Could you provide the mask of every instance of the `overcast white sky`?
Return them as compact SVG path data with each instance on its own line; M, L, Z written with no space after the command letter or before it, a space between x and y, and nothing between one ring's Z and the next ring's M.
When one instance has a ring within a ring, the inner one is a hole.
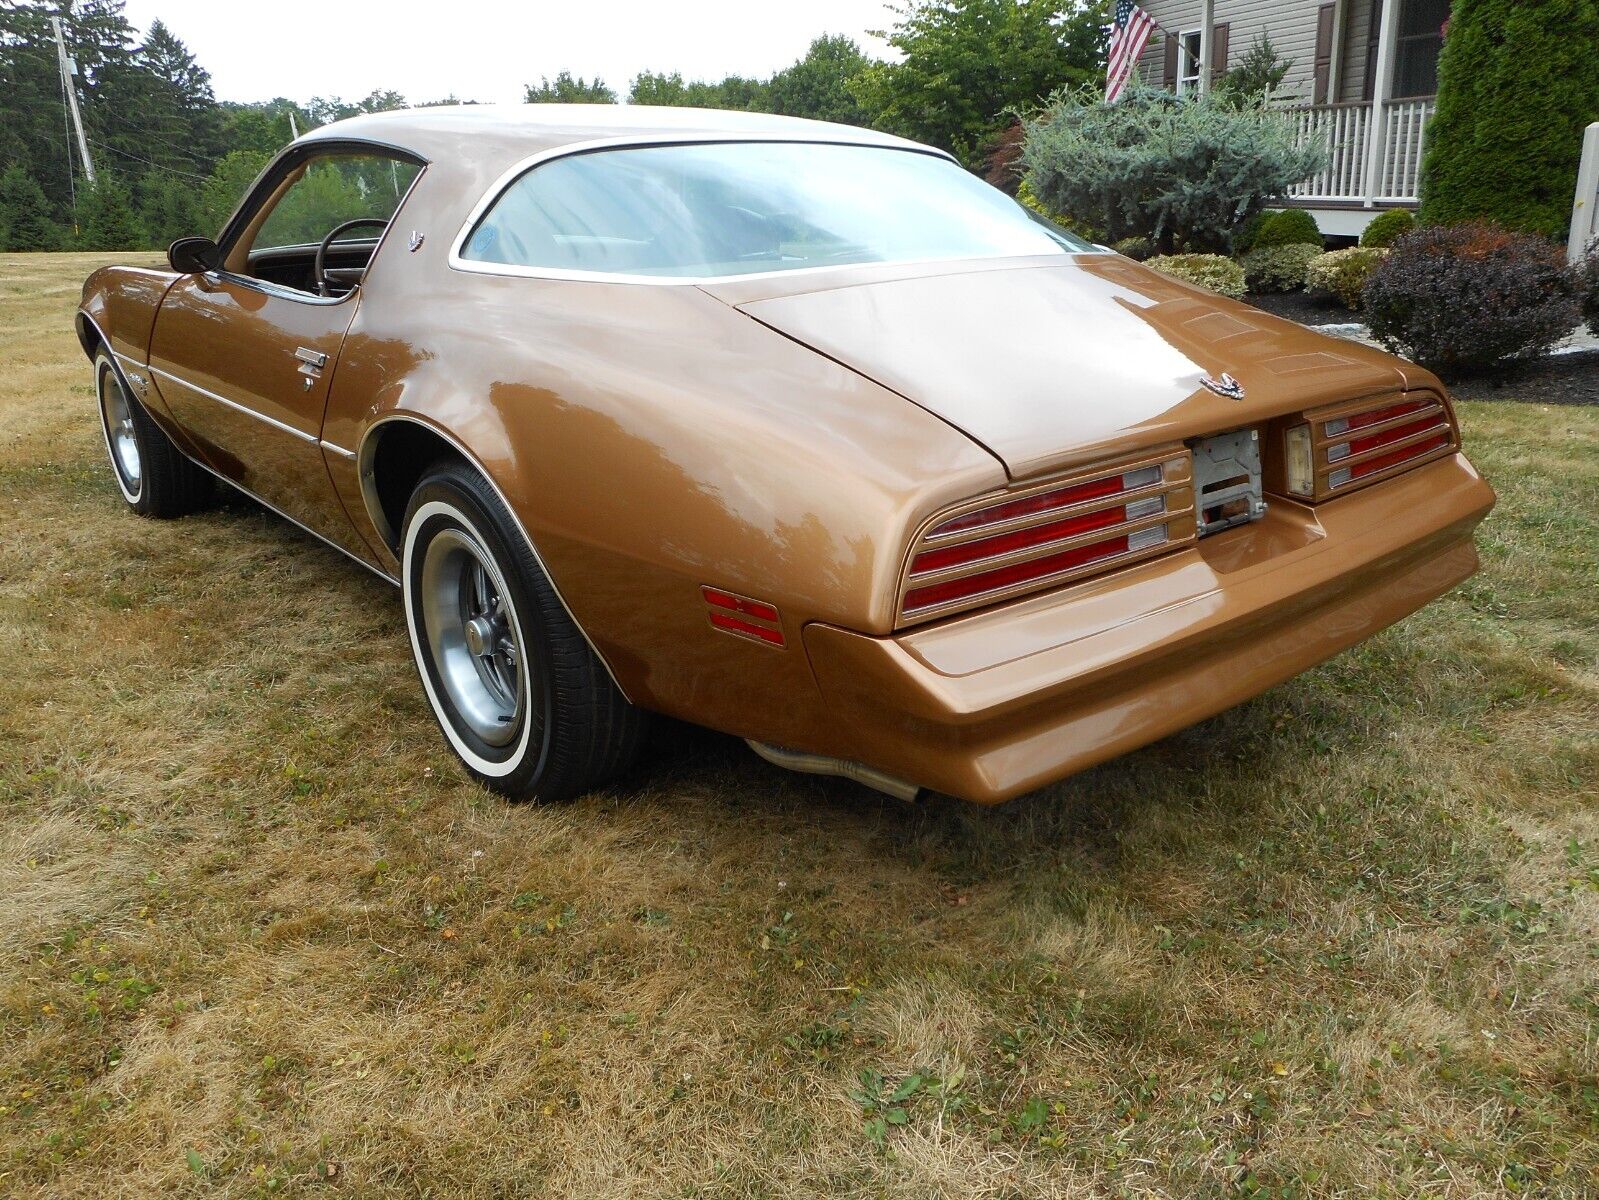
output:
M520 102L523 85L564 69L585 77L600 76L624 98L628 81L641 70L678 71L686 78L718 79L730 73L762 77L793 62L820 33L843 33L855 37L870 54L885 55L888 48L866 36L866 29L890 26L893 16L882 0L681 0L674 4L635 0L423 0L276 0L248 5L232 0L126 0L126 16L143 33L156 18L163 20L209 70L218 99L243 101L337 95L354 101L379 88L394 88L414 102L450 96L489 102Z

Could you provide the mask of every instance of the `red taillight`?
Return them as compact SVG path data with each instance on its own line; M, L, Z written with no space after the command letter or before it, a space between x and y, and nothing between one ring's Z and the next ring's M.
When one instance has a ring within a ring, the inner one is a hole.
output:
M1436 420L1429 418L1416 422L1407 424L1388 431L1353 439L1345 444L1347 452L1338 458L1362 454L1370 450L1403 440L1415 434L1434 429L1436 425Z
M914 557L911 567L912 576L1005 554L1118 524L1126 520L1126 505L1079 516L1066 518L1010 533L993 536L941 549L926 550Z
M1449 444L1449 438L1443 434L1425 441L1354 465L1347 469L1351 479L1364 478L1442 448ZM1335 472L1335 477L1341 473Z
M1193 538L1191 462L1185 453L1054 486L1037 487L1023 495L997 498L932 522L915 547L907 566L901 602L901 618L924 619L1029 591Z
M709 620L713 627L725 632L781 647L785 645L777 608L771 604L706 585L701 588L703 598L710 607Z
M928 538L934 539L956 533L1052 512L1088 501L1115 495L1153 485L1161 481L1160 467L1152 466L988 506L961 515L938 525L928 533Z
M1327 421L1325 425L1326 433L1330 436L1337 436L1355 429L1363 428L1416 412L1428 407L1428 402L1419 400L1389 406Z
M1437 457L1457 444L1455 430L1442 400L1426 392L1412 398L1362 409L1348 404L1305 414L1309 424L1290 427L1284 434L1289 490L1316 502L1360 483L1371 482Z
M1078 567L1126 553L1130 548L1128 535L1119 537L997 569L986 571L944 583L911 589L905 596L904 609L907 614L1051 576ZM1161 545L1166 539L1165 527L1159 527L1160 538L1146 539L1145 546Z

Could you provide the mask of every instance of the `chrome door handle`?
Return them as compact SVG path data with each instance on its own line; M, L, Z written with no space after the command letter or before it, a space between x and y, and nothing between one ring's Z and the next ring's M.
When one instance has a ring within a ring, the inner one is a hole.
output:
M327 360L327 354L304 347L298 347L294 353L295 358L312 368L320 370L326 366Z

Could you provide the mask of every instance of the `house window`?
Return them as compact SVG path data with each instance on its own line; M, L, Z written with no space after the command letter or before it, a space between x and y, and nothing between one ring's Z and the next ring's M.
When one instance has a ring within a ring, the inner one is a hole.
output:
M1404 0L1400 5L1392 95L1396 98L1432 96L1437 92L1438 61L1443 42L1443 27L1450 14L1450 0Z
M1177 94L1182 95L1198 92L1201 75L1201 30L1181 32L1178 37L1179 49L1178 59Z

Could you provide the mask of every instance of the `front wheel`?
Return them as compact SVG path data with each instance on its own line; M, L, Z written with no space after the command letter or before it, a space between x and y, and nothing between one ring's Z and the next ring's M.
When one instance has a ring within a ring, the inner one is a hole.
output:
M178 517L203 505L211 493L212 477L187 459L150 417L138 399L131 395L105 347L101 347L94 360L96 392L103 435L117 485L128 506L141 515L159 518Z
M591 790L618 774L635 759L644 738L645 713L626 702L572 620L528 544L494 490L467 465L448 461L427 472L413 493L405 520L401 559L403 594L410 640L426 696L446 738L471 773L488 787L515 799L560 800Z

